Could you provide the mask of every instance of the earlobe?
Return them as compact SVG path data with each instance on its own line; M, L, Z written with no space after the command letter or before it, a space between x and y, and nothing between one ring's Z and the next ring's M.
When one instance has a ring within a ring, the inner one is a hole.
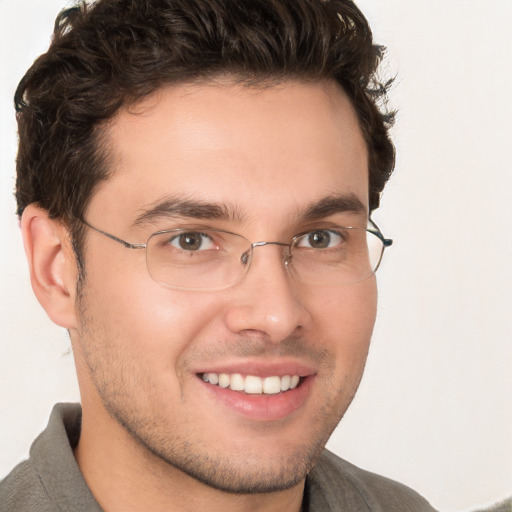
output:
M34 205L28 205L24 211L21 222L24 246L29 266L32 287L38 300L52 321L61 326L72 330L76 325L75 302L75 294L77 275L76 261L67 229L60 221L49 218L48 212Z

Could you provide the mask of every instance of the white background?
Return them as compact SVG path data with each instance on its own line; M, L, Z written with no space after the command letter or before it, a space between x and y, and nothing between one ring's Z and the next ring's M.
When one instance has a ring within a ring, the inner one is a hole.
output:
M442 511L466 511L512 494L512 86L512 0L359 0L358 4L370 19L377 40L389 46L389 73L398 75L391 102L400 112L394 134L398 152L397 169L375 217L395 243L379 273L380 298L379 315L366 373L356 400L329 444L331 449L360 466L405 482L419 491ZM65 0L0 0L0 477L27 454L31 441L45 425L53 403L79 397L66 332L52 325L32 296L12 197L16 138L12 99L17 82L34 59L47 48L54 18Z

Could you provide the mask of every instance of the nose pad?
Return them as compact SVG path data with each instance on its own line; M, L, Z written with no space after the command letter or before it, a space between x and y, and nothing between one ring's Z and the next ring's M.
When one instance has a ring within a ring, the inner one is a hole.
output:
M264 246L269 245L281 246L283 248L282 253L283 251L283 260L286 267L290 261L291 257L290 250L288 244L280 242L268 242L262 241L260 242L256 242L252 244L251 249L247 251L243 254L241 259L243 264L250 262L250 255L254 250L255 247L260 247Z
M244 270L244 278L250 267L254 256L254 248L269 245L282 246L282 256L285 269L290 270L289 264L290 265L292 256L290 252L290 248L287 244L280 242L270 242L260 241L252 244L251 247L241 254L240 258L240 262Z
M251 260L252 247L246 251L241 255L240 260L242 264L244 267L248 266Z

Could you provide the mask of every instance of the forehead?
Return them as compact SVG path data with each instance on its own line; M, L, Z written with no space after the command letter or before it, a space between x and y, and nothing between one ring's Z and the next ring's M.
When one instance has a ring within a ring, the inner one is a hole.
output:
M265 219L289 216L322 198L339 194L356 197L368 209L368 173L367 150L353 107L339 86L330 82L305 83L287 82L267 87L253 87L227 82L166 87L146 101L122 110L106 129L106 138L115 163L112 178L102 184L90 203L88 215L107 216L117 222L134 220L150 207L171 197L224 205L239 213L240 217Z

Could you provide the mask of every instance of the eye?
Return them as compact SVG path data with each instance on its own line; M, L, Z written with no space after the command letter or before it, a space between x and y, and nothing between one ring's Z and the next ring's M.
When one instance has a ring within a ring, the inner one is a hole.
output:
M338 232L330 230L317 230L303 235L297 240L295 246L299 248L322 249L334 248L339 246L344 240L343 236Z
M173 247L186 251L194 252L195 251L201 251L215 249L215 245L211 237L204 233L200 232L184 232L171 238L168 243Z

